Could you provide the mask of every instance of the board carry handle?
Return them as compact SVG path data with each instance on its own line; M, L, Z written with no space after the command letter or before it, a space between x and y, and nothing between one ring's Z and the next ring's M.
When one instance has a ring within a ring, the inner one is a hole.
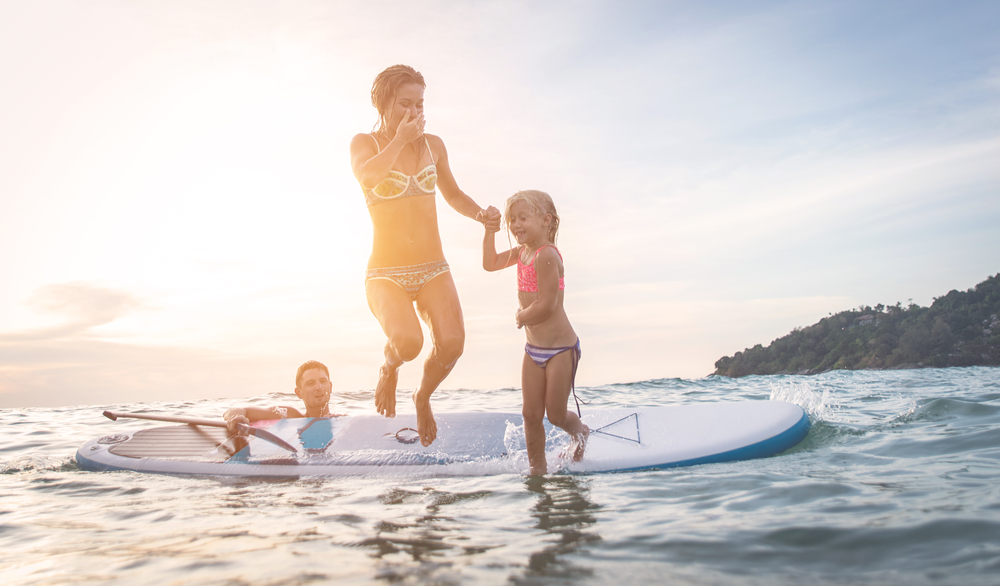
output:
M106 411L102 414L114 422L119 418L128 418L197 425L228 428L227 424L216 420L173 416L165 416L145 414ZM295 447L276 435L266 430L253 427L239 422L237 426L239 433L252 435L294 453L298 451Z

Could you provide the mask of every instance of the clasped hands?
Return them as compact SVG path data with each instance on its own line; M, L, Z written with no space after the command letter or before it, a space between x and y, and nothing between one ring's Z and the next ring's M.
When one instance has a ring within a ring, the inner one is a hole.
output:
M491 205L477 214L476 220L482 223L487 231L494 232L500 231L502 216L501 212L495 207Z

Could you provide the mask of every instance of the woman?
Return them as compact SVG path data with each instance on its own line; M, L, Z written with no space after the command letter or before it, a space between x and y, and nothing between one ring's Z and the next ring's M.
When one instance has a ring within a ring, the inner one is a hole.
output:
M435 204L435 188L439 189L447 204L463 215L499 230L500 212L495 208L483 209L459 188L450 169L444 143L439 137L424 133L423 96L425 85L422 75L409 66L395 65L378 74L372 86L372 102L380 115L376 132L356 135L351 142L352 169L362 188L373 225L373 245L365 281L367 301L388 339L375 393L376 412L394 418L398 366L417 357L423 345L423 334L417 317L418 313L430 330L433 348L424 365L422 380L412 396L416 409L418 430L422 446L429 446L436 437L436 425L430 405L430 397L463 353L465 336L463 318L455 284L442 251Z

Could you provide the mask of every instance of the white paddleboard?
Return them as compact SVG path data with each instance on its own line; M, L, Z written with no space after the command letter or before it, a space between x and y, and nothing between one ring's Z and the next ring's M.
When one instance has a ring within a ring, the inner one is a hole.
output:
M526 472L522 415L514 413L438 413L438 439L428 448L416 441L415 416L402 414L392 419L374 415L275 420L255 423L298 448L295 454L254 436L244 445L237 445L222 428L179 425L110 434L84 443L75 456L80 468L91 471L124 470L165 474L258 477L331 476L371 474L452 476ZM595 473L684 466L767 457L783 452L800 442L808 434L809 418L798 405L773 400L655 407L602 409L585 412L583 420L592 430L582 462L571 462L568 457L558 458L558 465L564 473ZM565 434L546 425L551 443L565 442Z

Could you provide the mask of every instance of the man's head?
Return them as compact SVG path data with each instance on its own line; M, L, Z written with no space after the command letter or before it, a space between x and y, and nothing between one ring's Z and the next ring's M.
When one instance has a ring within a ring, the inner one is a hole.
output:
M327 366L317 361L308 361L300 366L297 371L295 393L304 403L307 409L320 409L328 403L332 387Z
M296 388L301 387L302 379L307 370L316 369L321 369L329 380L329 373L328 369L324 364L314 360L311 360L304 363L298 368L295 381L296 383Z

